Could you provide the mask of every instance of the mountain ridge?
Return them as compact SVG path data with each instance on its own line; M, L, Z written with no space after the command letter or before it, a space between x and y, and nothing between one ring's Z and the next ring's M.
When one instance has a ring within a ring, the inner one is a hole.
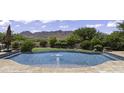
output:
M60 30L56 31L48 31L34 32L33 33L30 31L24 31L20 33L20 35L30 38L44 38L55 37L61 39L66 37L70 35L73 31L63 31Z

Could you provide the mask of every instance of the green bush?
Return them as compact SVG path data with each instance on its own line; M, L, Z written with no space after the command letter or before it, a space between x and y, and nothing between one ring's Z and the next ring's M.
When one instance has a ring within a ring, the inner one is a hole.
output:
M33 47L34 47L34 43L31 41L27 41L23 42L23 43L21 47L21 52L31 52Z
M55 47L55 44L57 41L56 37L53 37L49 38L49 41L50 47Z
M101 45L95 45L94 48L95 51L103 51L103 46Z
M79 36L73 34L69 36L66 38L67 43L69 48L74 48L77 42L78 44L80 41L80 40Z
M92 46L98 45L98 44L102 45L102 41L96 38L94 38L91 40Z
M124 51L124 42L121 42L120 49L120 50Z
M12 43L12 48L15 49L19 49L20 47L20 43L16 41Z
M67 48L68 46L67 42L64 40L60 40L56 42L55 45L57 48Z
M114 50L124 50L124 32L115 31L113 32L109 35L104 38L103 43L104 47L111 47L113 51Z
M42 47L46 47L47 43L47 41L42 39L41 41L40 39L40 46Z
M88 40L84 40L86 41L81 42L80 47L83 49L91 49L91 42Z
M94 37L96 33L96 29L95 28L83 27L85 28L80 28L74 31L73 34L78 35L79 36L81 40L90 40Z

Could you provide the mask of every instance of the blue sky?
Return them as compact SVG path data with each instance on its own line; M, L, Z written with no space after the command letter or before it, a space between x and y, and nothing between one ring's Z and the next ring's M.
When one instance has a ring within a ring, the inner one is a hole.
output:
M110 32L118 30L116 28L116 24L119 22L123 22L120 20L0 20L0 32L2 32L6 31L7 26L10 24L12 29L15 33L19 33L23 31L39 32L40 31L54 31L59 30L68 31L77 29L83 27L93 27L102 32L107 33L112 33Z

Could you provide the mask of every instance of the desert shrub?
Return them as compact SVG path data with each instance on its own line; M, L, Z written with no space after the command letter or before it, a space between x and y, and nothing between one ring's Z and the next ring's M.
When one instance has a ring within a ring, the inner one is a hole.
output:
M88 40L84 40L86 41L81 42L80 47L83 49L91 49L91 42Z
M55 44L57 41L56 37L53 37L49 38L49 43L50 47L55 47Z
M40 39L40 46L42 47L46 47L47 43L47 41L42 39L41 41Z
M21 52L31 52L33 47L34 47L34 43L31 41L27 41L23 42L23 44L21 46Z
M93 38L91 41L92 46L98 45L98 44L102 45L102 41L96 38Z
M68 46L67 42L64 40L60 40L56 42L55 45L57 48L67 48Z
M95 28L83 27L85 28L80 28L74 31L73 34L79 36L81 40L90 40L94 37L96 33L96 29Z
M15 49L19 49L20 47L20 43L16 41L12 43L12 48Z
M94 48L95 51L103 51L103 46L98 44L99 45L95 45Z
M69 36L66 38L67 43L69 48L73 48L77 46L74 45L77 45L75 44L80 42L80 40L79 36L73 34Z

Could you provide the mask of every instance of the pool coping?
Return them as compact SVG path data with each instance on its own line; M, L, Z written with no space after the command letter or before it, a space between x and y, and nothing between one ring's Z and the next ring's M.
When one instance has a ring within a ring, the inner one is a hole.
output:
M33 52L26 52L22 54L31 54L44 53L57 52L68 52L79 53L92 54L98 54L99 55L100 54L111 59L112 60L116 60L114 61L118 60L116 61L121 60L123 61L124 59L124 57L123 57L116 55L112 55L111 53L105 52L93 52L95 51L90 52L80 51L66 50L49 50L51 51L47 51ZM120 60L120 58L121 58L121 59ZM122 60L122 58L123 58L123 59Z
M119 55L113 54L108 52L104 52L107 54L114 57L123 61L124 61L124 57Z
M104 52L92 52L94 51L90 52L80 51L68 50L48 50L50 51L46 51L34 52L23 52L21 53L28 54L41 53L56 52L69 52L80 53L93 54L102 54Z
M21 54L33 54L46 53L59 52L70 52L71 54L71 52L75 53L79 53L92 54L98 54L99 55L100 54L111 59L112 60L116 60L114 61L118 60L122 60L123 62L124 58L124 57L123 57L113 54L106 52L91 52L77 51L72 51L68 50L70 51L64 50L49 50L51 51L47 51L33 52L20 52L10 55L5 56L7 57L3 57L3 59L7 59L17 56Z
M8 59L12 57L17 56L21 54L33 54L44 53L48 53L52 52L50 53L55 52L68 52L79 53L92 54L103 54L103 52L90 52L80 51L66 50L49 50L51 51L47 51L33 52L18 52L14 54L8 55L5 56L0 58L0 59L4 58L2 59Z
M117 58L113 56L103 52L58 51L58 50L57 51L42 51L42 52L25 52L25 53L22 53L22 52L17 53L6 57L4 57L4 59L9 59L13 57L20 55L20 54L39 54L39 53L53 53L53 52L70 52L70 53L73 52L73 53L85 53L85 54L91 54L92 55L92 54L96 54L97 55L98 54L98 55L101 55L106 57L109 58L111 61L122 61ZM88 66L84 66L84 65L75 65L73 67L77 66L76 67L88 67ZM68 68L69 66L71 67L72 65L70 66L70 64L68 65L68 64L65 64L65 66L64 67L67 66ZM40 65L40 67L44 67L45 65L44 66L43 65ZM52 66L51 64L46 64L46 67L47 65L51 65ZM91 65L91 66L95 66L95 65ZM28 64L25 64L25 65L28 65ZM98 65L98 64L97 65ZM35 65L34 65L35 66ZM53 65L54 66L54 65ZM62 67L63 67L63 66Z

